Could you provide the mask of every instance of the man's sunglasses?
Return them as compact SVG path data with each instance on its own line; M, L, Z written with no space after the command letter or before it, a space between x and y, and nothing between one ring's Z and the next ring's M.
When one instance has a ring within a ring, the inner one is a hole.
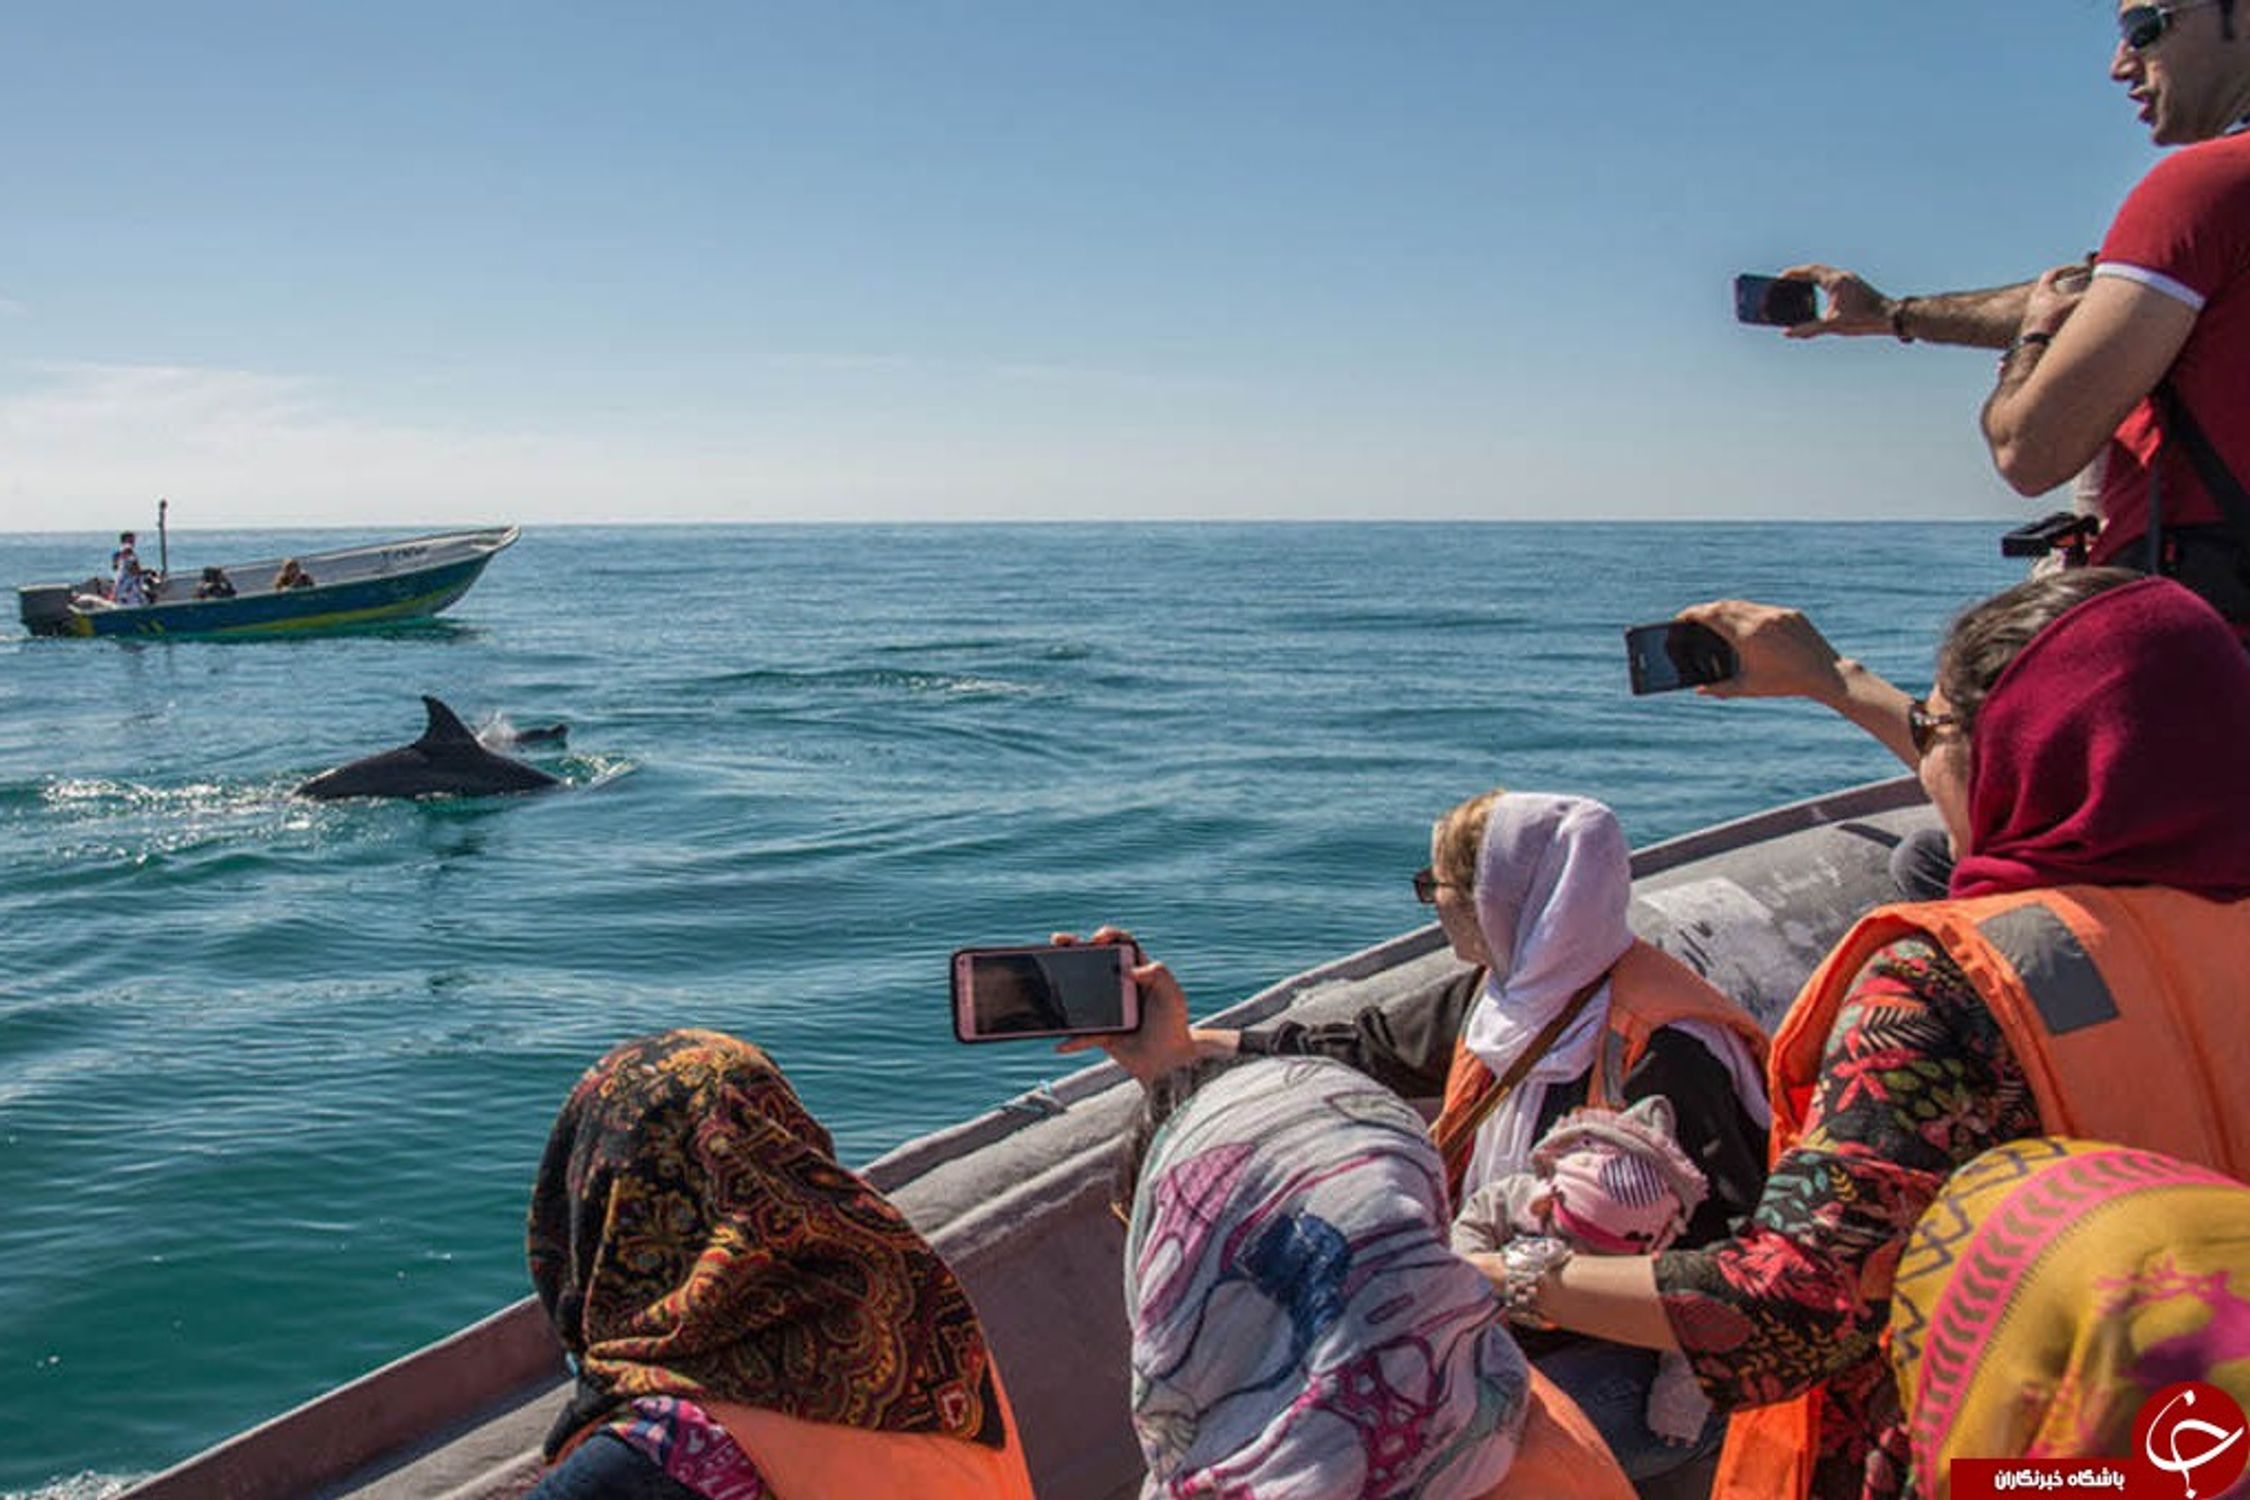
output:
M2130 7L2117 14L2121 38L2126 48L2137 53L2154 46L2170 28L2179 13L2212 3L2216 0L2181 0L2178 4L2167 5L2144 4Z
M1961 724L1959 716L1952 714L1931 714L1925 700L1917 698L1910 701L1908 711L1908 727L1910 742L1918 758L1927 756L1940 729Z

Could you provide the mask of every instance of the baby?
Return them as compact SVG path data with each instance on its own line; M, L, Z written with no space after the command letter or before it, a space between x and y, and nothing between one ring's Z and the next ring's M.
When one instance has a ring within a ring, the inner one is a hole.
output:
M1641 1255L1663 1250L1676 1238L1707 1194L1707 1180L1676 1142L1670 1103L1653 1095L1620 1112L1583 1107L1561 1118L1532 1151L1528 1169L1490 1182L1469 1196L1451 1230L1452 1249L1461 1253L1492 1253L1517 1236L1554 1236L1587 1255ZM1671 1352L1661 1356L1646 1413L1649 1429L1661 1438L1684 1445L1698 1438L1711 1411L1682 1354Z

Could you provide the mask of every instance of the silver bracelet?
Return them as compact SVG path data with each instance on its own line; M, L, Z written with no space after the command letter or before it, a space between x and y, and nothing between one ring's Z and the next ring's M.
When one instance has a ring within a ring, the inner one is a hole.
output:
M1548 1236L1527 1236L1511 1240L1500 1252L1505 1274L1498 1290L1503 1309L1510 1322L1536 1329L1553 1329L1556 1325L1536 1310L1540 1288L1547 1276L1570 1260L1574 1251L1566 1241Z

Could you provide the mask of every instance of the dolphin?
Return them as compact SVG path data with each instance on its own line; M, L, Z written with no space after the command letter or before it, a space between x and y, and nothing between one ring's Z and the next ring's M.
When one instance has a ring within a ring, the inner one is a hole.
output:
M558 784L557 778L520 761L487 750L449 707L432 696L422 697L427 713L427 729L416 742L345 764L306 781L295 789L297 795L320 800L360 797L474 796L532 791Z
M495 750L508 746L539 743L559 744L567 741L568 725L559 722L547 725L536 725L519 728L503 726L497 723L489 725L478 732L478 741Z

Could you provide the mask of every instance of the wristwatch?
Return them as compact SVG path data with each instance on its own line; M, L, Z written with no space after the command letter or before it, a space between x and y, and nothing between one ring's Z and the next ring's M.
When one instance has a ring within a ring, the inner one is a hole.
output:
M1505 1313L1512 1322L1535 1329L1552 1329L1555 1325L1536 1311L1539 1289L1545 1278L1570 1260L1574 1251L1566 1241L1552 1236L1524 1236L1513 1239L1499 1251L1504 1271L1499 1293Z

